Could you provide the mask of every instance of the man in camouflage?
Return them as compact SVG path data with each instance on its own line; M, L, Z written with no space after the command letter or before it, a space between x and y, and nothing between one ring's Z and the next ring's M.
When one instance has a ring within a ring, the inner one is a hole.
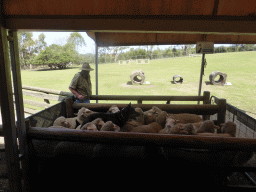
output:
M92 94L92 90L90 76L90 71L95 70L90 67L89 63L84 63L80 69L83 71L76 73L72 80L70 85L69 86L69 90L75 95L76 99L75 103L90 103L90 97Z

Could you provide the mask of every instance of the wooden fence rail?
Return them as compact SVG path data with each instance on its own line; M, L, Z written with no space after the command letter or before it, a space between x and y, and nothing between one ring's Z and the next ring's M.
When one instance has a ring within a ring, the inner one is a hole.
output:
M128 95L130 96L122 95L92 95L90 99L93 100L114 100L118 101L122 100L132 101L136 100L138 104L142 104L143 101L166 101L167 104L170 104L170 101L203 101L203 104L209 104L210 98L210 92L204 92L204 96L154 96L132 95ZM67 97L68 96L73 96L73 94L69 92L59 91L61 90L55 90L43 88L34 87L22 85L23 93L23 95L25 95L43 99L43 101L41 102L24 99L24 103L30 105L45 108L52 106L52 105L49 100L57 101L61 101ZM24 110L26 113L33 114L40 111L33 109L25 107Z

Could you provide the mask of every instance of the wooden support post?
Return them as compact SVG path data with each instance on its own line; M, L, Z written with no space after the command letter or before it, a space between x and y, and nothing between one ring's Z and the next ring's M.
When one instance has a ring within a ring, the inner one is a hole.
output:
M219 106L220 110L220 111L217 116L217 124L219 127L221 123L225 123L226 111L226 99L220 99L218 100L217 101L217 105ZM220 133L220 130L218 130L218 133Z
M65 99L66 109L66 117L69 118L74 117L74 114L72 106L73 102L73 99L70 97Z
M0 41L0 81L1 85L0 89L1 99L1 108L3 128L5 144L5 151L9 183L10 187L10 191L21 191L22 188L21 179L18 149L17 143L17 139L15 121L15 116L14 112L12 86L11 81L11 77L9 61L9 54L7 38L7 32L5 28L1 26Z
M204 91L203 97L204 96L203 104L210 104L210 92L208 91ZM203 115L203 120L209 120L210 119L210 115Z
M204 67L204 66L205 52L204 54L203 52L202 57L201 70L200 74L199 89L198 96L202 95L201 94L202 82ZM198 101L198 104L200 104L200 101Z
M95 80L96 84L96 95L98 95L98 50L97 37L97 33L95 33L95 72L96 82ZM98 103L98 100L96 100L96 103Z
M28 151L26 133L26 129L24 115L23 95L22 91L21 78L20 64L19 59L19 49L18 44L17 31L9 31L9 36L11 40L9 43L11 59L11 63L13 76L13 80L14 92L16 109L17 125L18 136L19 140L20 152L23 157L21 162L22 164L22 169L25 187L26 191L30 190L29 189L29 179L27 171L29 170L29 164Z

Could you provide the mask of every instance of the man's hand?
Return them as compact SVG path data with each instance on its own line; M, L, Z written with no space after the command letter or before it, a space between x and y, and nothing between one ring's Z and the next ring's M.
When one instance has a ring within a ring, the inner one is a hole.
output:
M83 101L85 98L83 95L81 95L75 90L70 87L69 88L69 89L78 99Z
M84 100L86 98L82 95L78 95L77 98L80 100Z

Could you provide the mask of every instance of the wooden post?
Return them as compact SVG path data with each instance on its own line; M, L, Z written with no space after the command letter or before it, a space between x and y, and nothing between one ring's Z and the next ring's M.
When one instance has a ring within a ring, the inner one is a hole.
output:
M226 109L226 99L220 99L218 100L217 101L217 105L219 106L220 110L220 111L217 115L217 124L219 127L221 123L225 123ZM220 133L220 130L218 130L218 133Z
M17 142L16 128L15 123L15 119L13 101L12 90L11 77L9 61L9 54L7 36L7 32L5 28L1 26L0 41L0 81L1 85L0 89L1 99L1 108L3 128L5 144L5 151L9 183L10 187L10 191L21 191L22 188L19 162L19 158Z
M97 39L97 33L95 33L95 72L96 82L95 80L96 84L96 95L98 95L98 46L97 42L98 44ZM96 103L98 103L98 100L96 100Z
M28 172L26 172L30 169L28 168L30 163L29 162L28 150L26 134L26 129L24 116L23 95L22 93L21 76L19 57L19 49L18 44L17 31L9 31L9 35L11 40L9 43L10 49L11 58L11 62L13 77L14 92L15 98L16 111L18 136L19 140L20 152L23 157L21 162L22 164L22 169L25 187L26 190L28 191L30 185L29 182Z
M204 54L203 52L202 57L201 70L200 74L199 89L198 96L202 95L201 94L202 82L204 67L204 66L205 52ZM200 104L200 101L198 101L198 104Z
M66 107L66 117L69 118L74 117L74 114L72 106L73 102L73 99L71 98L67 98L65 99Z
M203 97L204 96L203 104L210 104L210 92L208 91L204 91ZM210 115L203 115L203 120L209 120L210 119Z

